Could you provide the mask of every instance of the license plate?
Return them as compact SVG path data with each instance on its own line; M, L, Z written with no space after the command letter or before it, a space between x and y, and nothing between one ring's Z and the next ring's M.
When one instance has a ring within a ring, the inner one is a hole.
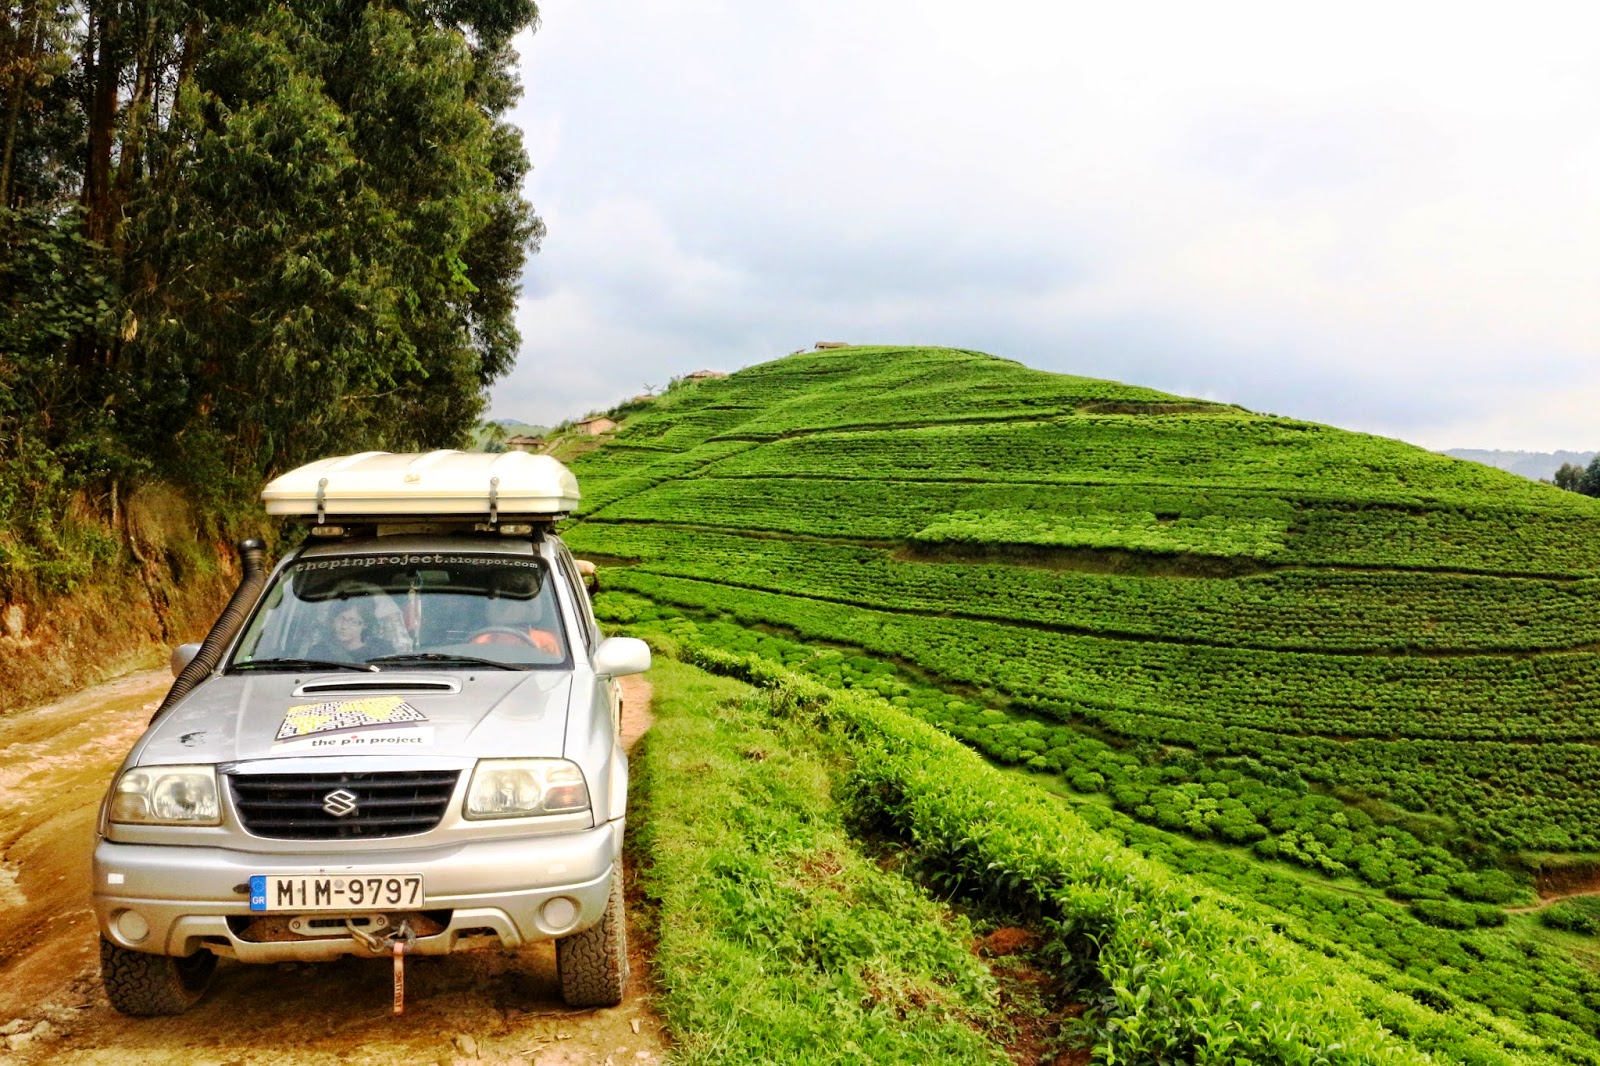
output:
M423 905L423 875L257 875L250 877L250 910L254 912L295 912L415 908Z

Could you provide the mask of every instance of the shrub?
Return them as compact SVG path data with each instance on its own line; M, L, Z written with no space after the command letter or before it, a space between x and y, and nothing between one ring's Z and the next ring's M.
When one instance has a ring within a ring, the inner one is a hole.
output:
M1492 926L1503 925L1507 919L1505 913L1498 908L1487 905L1477 905L1449 900L1418 899L1412 906L1412 913L1420 920L1430 925L1453 929L1468 929L1480 926Z
M1569 899L1550 905L1539 912L1539 920L1547 927L1586 936L1600 936L1600 898L1589 897Z

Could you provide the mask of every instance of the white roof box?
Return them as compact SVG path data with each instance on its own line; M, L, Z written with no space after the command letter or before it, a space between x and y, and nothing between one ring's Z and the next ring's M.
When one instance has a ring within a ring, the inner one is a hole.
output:
M575 510L581 498L576 478L564 465L550 456L514 451L493 454L444 450L423 453L369 452L320 460L295 469L269 482L262 493L268 515L313 517L317 522L369 519L424 518L487 521L551 521Z

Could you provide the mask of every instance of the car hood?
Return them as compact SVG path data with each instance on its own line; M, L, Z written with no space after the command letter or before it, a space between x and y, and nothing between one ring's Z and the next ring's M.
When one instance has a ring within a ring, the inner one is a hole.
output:
M564 670L464 671L305 675L261 673L215 677L203 683L148 730L134 750L131 761L138 764L225 763L268 759L375 754L470 759L488 756L523 757L560 757L563 751L571 686L571 674Z

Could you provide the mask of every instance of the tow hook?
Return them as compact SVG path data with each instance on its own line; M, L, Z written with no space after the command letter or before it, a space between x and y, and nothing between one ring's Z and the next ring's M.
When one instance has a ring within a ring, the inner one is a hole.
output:
M385 936L376 935L358 927L347 919L344 924L353 938L369 951L376 955L388 953L390 941L395 933Z
M391 945L398 940L412 941L416 939L416 931L410 926L409 919L402 920L399 925L381 933L373 933L354 925L351 920L346 919L345 927L352 937L374 955L386 955L392 952ZM384 928L381 917L377 928Z
M391 954L393 960L393 972L394 988L392 1013L398 1016L404 1013L404 956L416 936L408 920L402 920L399 926L382 935L376 935L359 928L347 920L346 927L354 938L375 955Z

